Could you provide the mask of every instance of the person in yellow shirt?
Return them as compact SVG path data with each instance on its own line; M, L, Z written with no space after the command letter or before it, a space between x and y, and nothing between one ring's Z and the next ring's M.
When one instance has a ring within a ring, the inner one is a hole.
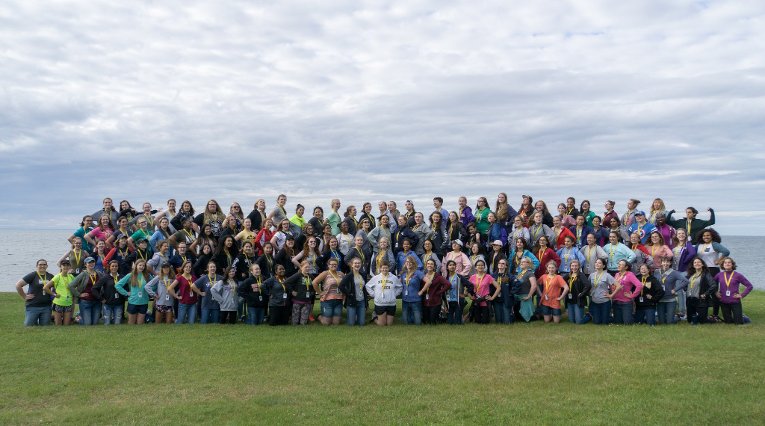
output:
M44 291L48 294L54 297L53 302L53 311L54 321L56 325L70 325L72 320L73 298L68 286L74 280L74 276L70 272L71 265L69 260L65 259L60 263L60 272L51 279L44 287Z

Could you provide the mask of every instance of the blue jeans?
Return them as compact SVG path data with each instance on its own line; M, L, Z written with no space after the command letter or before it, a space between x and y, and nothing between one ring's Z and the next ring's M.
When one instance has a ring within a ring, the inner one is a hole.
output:
M676 290L677 304L677 308L680 315L686 315L687 313L687 295L686 290L678 290L677 292Z
M42 307L25 307L25 315L24 326L32 326L39 325L41 326L50 325L51 321L51 306L46 306Z
M574 303L570 303L567 308L568 316L570 322L576 324L584 324L584 308Z
M620 302L614 302L613 308L614 312L614 323L618 324L622 324L629 325L633 324L633 315L632 310L633 306L631 302L624 303Z
M79 303L81 319L81 325L97 325L101 311L101 303L97 301L80 300Z
M449 324L463 324L462 317L462 306L464 306L464 301L462 300L458 302L456 301L448 301L449 309L447 318Z
M189 324L194 324L196 320L196 304L189 304L179 303L178 308L178 316L176 319L176 324L183 324L185 321Z
M640 307L636 309L635 318L635 322L640 323L645 323L649 325L656 325L656 307Z
M366 301L355 301L357 302L352 302L346 307L347 315L347 324L351 326L355 325L364 326L365 322L366 305Z
M201 324L205 324L212 323L214 324L219 323L220 313L220 308L201 308Z
M265 308L261 307L247 306L247 324L254 325L258 325L262 323L264 319L265 315Z
M496 323L501 324L508 324L512 323L512 313L511 306L504 301L500 302L493 302L494 311L495 315L495 319Z
M590 313L592 317L594 324L607 325L610 319L611 301L607 301L602 303L597 303L591 302L589 308Z
M405 324L421 325L422 313L421 302L402 302L403 317Z
M115 305L109 305L105 304L103 307L103 315L104 325L114 324L116 325L120 324L123 316L123 304Z
M664 324L675 324L676 322L675 316L674 314L676 306L676 301L671 301L669 302L659 302L657 305L658 319L659 323Z

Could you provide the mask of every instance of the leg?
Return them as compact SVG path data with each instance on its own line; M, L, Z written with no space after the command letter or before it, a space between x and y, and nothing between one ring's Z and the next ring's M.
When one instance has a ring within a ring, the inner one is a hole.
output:
M731 305L726 303L721 305L722 314L724 319L725 324L729 324L733 323L733 319Z
M186 318L188 309L189 309L188 305L180 303L179 302L178 309L178 314L176 320L176 324L183 324Z
M732 315L733 317L734 323L739 325L743 324L743 313L742 304L740 300L736 303L731 305L730 307L732 311Z
M366 310L366 302L364 301L360 301L362 302L357 302L356 311L357 309L357 317L358 325L360 326L364 326L366 321L365 322Z
M623 312L622 313L624 320L624 324L629 325L630 325L634 323L633 316L633 307L631 303L627 303L627 304L622 305Z
M388 325L387 320L388 315L385 313L381 314L378 314L377 321L377 325L380 326L384 326Z
M576 316L575 305L571 302L567 307L568 318L570 323L576 324Z
M292 305L292 325L299 325L300 321L300 305L296 303Z
M655 326L656 324L656 311L655 307L650 307L645 310L646 322L647 324L651 326Z
M64 317L63 322L64 325L70 325L72 321L72 312L71 310L69 311L64 312L63 317Z
M356 306L351 303L347 308L346 310L347 314L347 318L346 322L348 326L352 326L356 324L358 320L357 321L356 314Z
M420 303L414 302L416 303L412 303L413 314L414 324L417 325L421 325L422 321L422 306Z

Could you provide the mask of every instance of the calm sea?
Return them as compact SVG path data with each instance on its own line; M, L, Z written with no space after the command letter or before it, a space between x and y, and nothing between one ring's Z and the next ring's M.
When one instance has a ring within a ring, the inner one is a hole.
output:
M49 272L56 274L55 262L69 250L69 244L66 239L71 235L72 230L30 230L0 229L0 291L5 292L14 291L15 284L22 277L28 273L34 271L36 260L42 258L47 259L50 265ZM765 237L728 236L723 238L723 243L731 252L738 265L738 271L742 273L759 289L765 289L765 263L758 249L765 246Z

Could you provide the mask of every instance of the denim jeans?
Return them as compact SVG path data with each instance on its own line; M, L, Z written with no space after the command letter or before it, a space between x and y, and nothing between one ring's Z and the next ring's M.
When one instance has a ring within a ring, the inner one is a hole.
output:
M261 307L247 306L247 324L252 325L257 325L262 324L265 316L265 308Z
M605 301L607 302L599 303L591 302L589 308L590 313L592 317L594 324L607 325L610 321L611 301Z
M660 324L675 324L676 322L674 313L676 306L676 301L671 301L669 302L660 302L657 304L658 320Z
M687 294L686 290L678 290L676 291L677 303L677 308L680 315L687 315Z
M41 326L50 325L51 321L51 306L46 306L42 307L25 307L25 315L24 326L32 326L39 325Z
M510 324L512 321L512 311L510 306L504 301L500 302L492 302L494 307L495 319L496 323L501 324Z
M447 318L449 324L463 324L462 317L462 306L465 306L463 301L458 302L456 301L448 301L449 309Z
M570 303L567 308L568 316L570 322L576 324L584 324L584 308L574 303Z
M422 319L422 313L421 302L402 302L403 317L405 324L421 325Z
M215 324L219 322L220 314L220 308L202 308L201 311L201 321L200 319L201 324L206 324L210 323Z
M635 315L635 322L640 323L644 323L650 325L656 325L656 307L637 307Z
M189 304L179 303L178 308L178 316L176 319L176 324L183 324L185 321L189 324L194 324L196 319L196 304Z
M618 324L622 324L629 325L633 324L633 311L632 313L633 306L631 302L624 303L620 302L614 302L613 308L614 312L614 323Z
M104 325L114 324L116 325L120 324L123 316L123 304L113 305L103 304L103 315Z
M97 301L80 300L79 303L81 319L81 325L97 325L101 311L101 303Z
M364 326L365 322L366 306L366 301L357 301L351 303L346 307L347 315L347 324L351 326L355 325Z

